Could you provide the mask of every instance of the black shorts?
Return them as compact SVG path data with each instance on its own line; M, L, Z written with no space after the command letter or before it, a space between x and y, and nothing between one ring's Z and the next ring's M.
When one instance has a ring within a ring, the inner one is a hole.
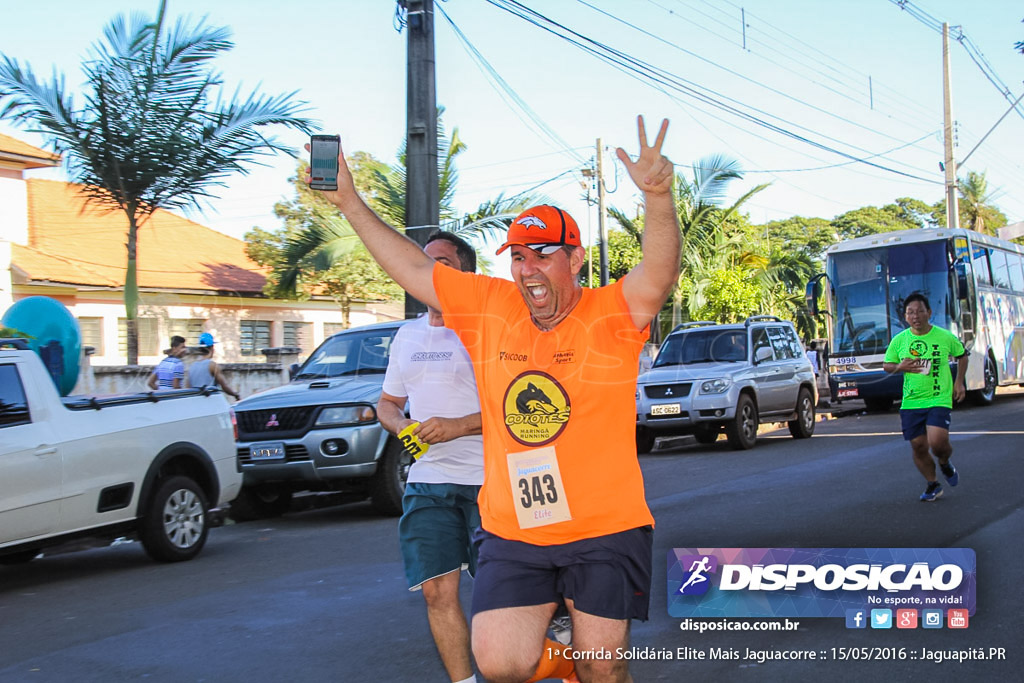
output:
M917 437L927 433L927 426L939 427L948 431L950 426L952 409L944 407L932 407L916 409L901 409L900 413L903 436L906 441L910 441Z
M478 564L474 582L472 613L504 608L559 603L565 598L573 600L576 610L603 618L647 620L651 579L653 531L650 525L612 534L558 545L542 546L503 539L480 528L473 537L478 549Z

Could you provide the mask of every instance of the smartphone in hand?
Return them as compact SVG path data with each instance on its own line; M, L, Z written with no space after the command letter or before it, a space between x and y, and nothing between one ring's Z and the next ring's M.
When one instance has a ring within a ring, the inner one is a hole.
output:
M311 154L310 167L310 188L318 190L337 190L338 164L338 157L340 149L340 139L338 135L312 135L310 145Z

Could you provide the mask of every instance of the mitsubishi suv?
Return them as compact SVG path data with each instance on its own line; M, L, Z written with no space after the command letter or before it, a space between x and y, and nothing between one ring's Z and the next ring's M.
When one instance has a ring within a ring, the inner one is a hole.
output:
M732 449L748 449L755 446L759 423L787 422L793 438L809 438L814 432L817 393L813 369L792 323L773 316L757 315L737 324L718 324L711 322L692 322L679 325L665 339L650 369L638 377L636 442L638 453L650 452L658 436L693 435L700 444L714 443L723 430Z
M382 426L375 415L393 337L405 320L347 329L326 339L295 372L291 383L250 396L234 405L237 434L237 461L244 480L240 496L232 505L231 515L237 520L273 516L289 510L294 491L336 492L351 500L369 498L376 511L391 515L401 514L405 483L413 458Z

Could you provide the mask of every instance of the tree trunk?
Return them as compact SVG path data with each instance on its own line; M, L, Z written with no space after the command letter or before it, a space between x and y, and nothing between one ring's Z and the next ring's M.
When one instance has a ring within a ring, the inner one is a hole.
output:
M129 229L126 247L127 251L127 264L124 293L124 298L126 313L127 347L127 365L137 365L139 348L137 323L138 293L136 263L138 222L134 212L128 211Z

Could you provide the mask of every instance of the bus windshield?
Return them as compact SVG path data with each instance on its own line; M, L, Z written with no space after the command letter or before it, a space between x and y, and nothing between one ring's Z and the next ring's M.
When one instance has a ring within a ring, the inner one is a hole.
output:
M933 325L949 328L952 303L950 299L948 255L945 240L895 245L866 250L830 254L827 268L834 290L833 310L835 314L832 355L883 354L892 336L906 328L903 302L910 293L919 292L927 296L931 304Z

